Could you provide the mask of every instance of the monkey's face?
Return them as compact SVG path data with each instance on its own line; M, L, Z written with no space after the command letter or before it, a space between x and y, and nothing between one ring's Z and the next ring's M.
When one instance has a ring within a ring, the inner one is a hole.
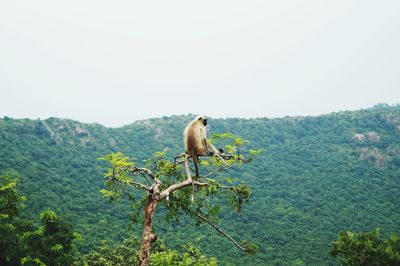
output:
M204 116L202 116L197 119L205 126L207 126L207 118Z

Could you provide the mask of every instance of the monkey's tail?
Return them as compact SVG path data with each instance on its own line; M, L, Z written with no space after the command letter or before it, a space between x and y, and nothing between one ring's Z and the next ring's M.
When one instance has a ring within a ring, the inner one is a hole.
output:
M195 191L194 193L195 189L194 182L192 179L192 185L191 200L192 204L194 201L194 195Z
M196 154L193 154L192 156L195 168L195 172L196 180L198 180L199 174L198 164L198 160ZM194 182L194 180L192 177L192 188L191 201L193 204L194 200L195 188Z

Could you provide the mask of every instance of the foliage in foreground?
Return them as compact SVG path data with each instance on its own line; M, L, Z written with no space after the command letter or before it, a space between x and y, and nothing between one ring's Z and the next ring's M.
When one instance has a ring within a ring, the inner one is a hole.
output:
M32 221L28 221L20 218L18 213L25 198L18 195L17 190L17 180L7 175L0 178L0 265L71 265L76 255L76 249L73 241L80 238L79 234L73 231L72 226L59 217L52 211L45 211L40 214L41 226L35 226Z
M339 238L332 243L333 247L331 251L331 255L339 260L342 265L382 265L391 266L400 265L400 240L396 234L393 234L385 240L380 239L380 232L379 228L371 232L363 233L354 233L349 231L340 233Z
M99 249L91 252L83 257L81 263L78 265L91 266L98 266L119 265L124 266L133 265L137 265L139 256L140 242L137 238L131 237L114 247L110 247L107 242L103 242ZM200 249L193 243L183 245L181 252L166 248L159 239L153 249L150 260L151 265L159 266L163 265L182 266L213 266L218 264L215 258L211 258L209 259L202 254Z
M45 211L40 214L41 226L36 227L32 221L24 220L19 217L19 212L25 197L18 196L17 187L17 180L7 175L0 177L0 265L37 265L41 266L50 265L96 265L100 266L117 265L136 265L138 260L139 247L140 243L136 238L130 238L115 247L111 247L104 241L97 251L93 251L81 258L77 252L74 244L75 240L81 240L81 236L73 230L71 225L58 216L54 212L49 210ZM218 265L215 258L208 258L203 255L198 247L191 243L183 246L181 252L169 249L162 244L157 244L154 252L151 257L151 265L176 265L183 266L187 265L198 266L202 265L209 266Z

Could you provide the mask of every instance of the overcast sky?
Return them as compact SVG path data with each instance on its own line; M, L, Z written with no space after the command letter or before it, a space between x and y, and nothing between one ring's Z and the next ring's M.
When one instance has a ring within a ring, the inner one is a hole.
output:
M212 117L280 117L288 115L314 115L343 110L351 110L370 107L377 103L400 103L400 1L320 1L132 1L53 1L1 1L0 6L0 116L39 118L55 117L70 118L85 122L96 122L109 126L120 126L140 119L183 114L205 114Z

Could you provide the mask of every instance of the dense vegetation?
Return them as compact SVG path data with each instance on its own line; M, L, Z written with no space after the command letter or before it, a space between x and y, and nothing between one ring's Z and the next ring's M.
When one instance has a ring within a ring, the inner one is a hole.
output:
M245 256L206 225L196 226L188 216L179 222L165 222L162 216L157 217L156 228L158 235L162 236L168 248L178 248L196 237L204 237L199 244L206 255L217 257L219 264L298 265L317 265L333 263L329 255L331 244L342 230L369 231L380 227L384 236L400 232L400 202L398 198L400 187L400 107L378 106L370 109L351 112L341 112L315 117L288 117L277 119L211 119L209 132L216 133L229 132L249 140L252 148L264 150L254 162L243 169L233 169L229 175L245 180L252 188L250 207L245 205L239 217L223 210L220 216L219 225L240 239L250 239L259 246L259 252L253 257ZM155 152L168 148L170 154L179 154L183 150L182 135L183 128L192 116L174 116L141 121L119 128L107 128L97 124L84 124L71 120L52 118L44 120L13 119L9 118L0 119L0 174L8 173L19 177L21 194L28 196L27 208L23 209L21 215L24 219L36 219L39 213L49 209L64 217L84 238L76 244L80 252L84 254L96 249L102 240L118 243L132 235L138 235L141 229L137 223L128 228L131 212L129 202L124 202L109 204L98 191L103 188L103 173L107 167L104 162L96 159L111 152L120 151L138 161L148 158Z
M19 218L19 213L21 205L25 198L18 195L17 188L17 181L9 176L0 176L0 183L0 265L71 265L77 256L75 246L73 241L81 236L72 230L72 226L59 217L52 211L45 211L40 214L41 226L35 226L32 221Z
M87 266L134 265L138 265L139 241L134 237L127 238L124 242L113 247L109 246L106 241L102 241L100 247L83 256L79 255L75 247L75 242L81 240L81 236L73 230L70 224L50 210L40 213L41 225L35 227L34 222L20 217L19 212L26 198L18 194L17 187L17 180L9 176L0 176L0 265L15 266L19 265L36 266L62 266L79 265ZM202 254L199 248L191 243L183 245L182 252L169 249L160 240L155 243L150 259L151 265L202 266L216 266L216 258L209 259Z
M337 257L342 265L346 266L357 265L376 265L395 266L400 265L400 240L396 234L392 234L386 239L381 239L379 228L371 232L354 233L349 231L340 233L338 240L334 241L331 253L332 257Z

